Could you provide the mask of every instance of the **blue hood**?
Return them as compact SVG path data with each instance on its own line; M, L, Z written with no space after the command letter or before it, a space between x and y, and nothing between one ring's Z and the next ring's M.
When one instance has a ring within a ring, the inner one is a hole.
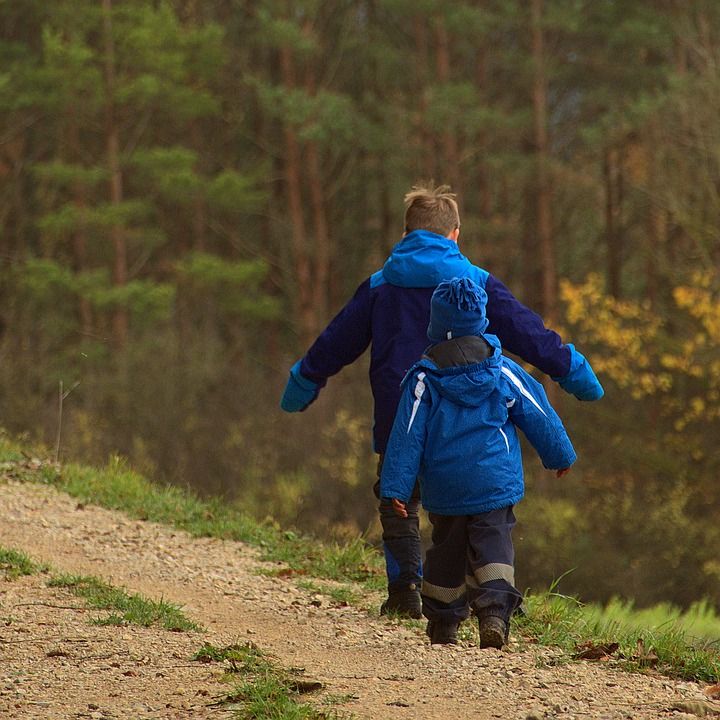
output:
M395 286L416 288L435 287L442 282L457 277L468 277L484 288L488 273L472 264L459 250L457 243L441 235L424 230L415 230L404 237L401 242L394 246L388 259L383 266L382 275L385 281Z
M476 407L482 404L497 385L500 377L502 364L501 358L502 353L499 341L496 336L488 334L483 336L487 342L493 346L493 354L481 362L469 365L451 367L441 369L427 359L420 363L426 371L426 382L440 395L446 398L455 404L465 407Z

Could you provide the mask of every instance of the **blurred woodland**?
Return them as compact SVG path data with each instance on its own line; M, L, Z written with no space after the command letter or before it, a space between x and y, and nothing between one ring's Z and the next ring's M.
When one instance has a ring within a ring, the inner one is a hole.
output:
M711 0L210 0L0 0L0 426L57 448L61 457L103 462L116 452L154 478L229 497L251 513L320 534L375 533L374 460L370 445L371 397L362 361L331 380L318 401L304 415L284 415L278 405L288 368L402 235L403 194L420 178L449 183L460 197L462 252L502 280L590 358L607 391L598 404L557 398L581 460L560 482L527 456L528 496L518 508L518 583L537 589L573 568L560 587L592 601L620 595L638 602L720 600L720 5Z

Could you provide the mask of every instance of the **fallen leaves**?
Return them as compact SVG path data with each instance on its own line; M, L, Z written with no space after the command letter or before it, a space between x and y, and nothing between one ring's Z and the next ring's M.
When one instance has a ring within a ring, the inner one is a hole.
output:
M619 642L597 643L590 641L586 641L575 646L576 650L573 656L576 659L599 661L608 661L616 654L619 648ZM637 640L635 653L629 657L620 653L616 655L617 659L624 659L633 661L644 667L654 667L659 663L659 658L653 647L646 648L644 641L641 638Z
M572 656L577 659L592 660L606 661L619 649L619 643L615 642L601 644L597 644L591 641L587 641L577 645L575 654Z
M636 660L641 666L655 667L659 661L659 657L652 647L646 650L644 642L642 639L638 639L636 647L636 655L630 659Z

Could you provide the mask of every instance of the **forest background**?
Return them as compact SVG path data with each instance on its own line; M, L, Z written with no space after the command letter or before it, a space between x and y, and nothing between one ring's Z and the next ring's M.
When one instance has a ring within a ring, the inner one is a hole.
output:
M528 497L518 508L518 575L520 586L540 588L570 569L561 589L594 601L621 595L638 603L720 601L720 122L720 4L713 0L324 0L0 0L0 425L55 447L61 457L103 462L115 452L152 477L232 499L248 512L322 535L376 535L370 397L364 360L332 379L317 402L304 415L284 415L277 407L289 366L402 235L402 195L420 178L449 183L459 195L462 217L461 250L500 279L588 356L607 390L603 401L586 404L553 392L581 458L572 474L558 482L527 454Z

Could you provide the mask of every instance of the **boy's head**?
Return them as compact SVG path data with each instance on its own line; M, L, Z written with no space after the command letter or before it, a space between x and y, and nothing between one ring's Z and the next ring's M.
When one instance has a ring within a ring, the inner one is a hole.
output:
M456 241L459 234L460 221L458 207L455 194L450 192L449 186L442 185L432 189L422 186L414 186L410 192L406 194L404 200L406 208L405 213L405 234L409 233L415 230L426 230L452 239Z
M431 304L431 315L427 335L430 341L437 342L458 337L483 334L489 325L485 312L488 297L485 290L468 278L454 278L454 279L440 283L432 295Z

